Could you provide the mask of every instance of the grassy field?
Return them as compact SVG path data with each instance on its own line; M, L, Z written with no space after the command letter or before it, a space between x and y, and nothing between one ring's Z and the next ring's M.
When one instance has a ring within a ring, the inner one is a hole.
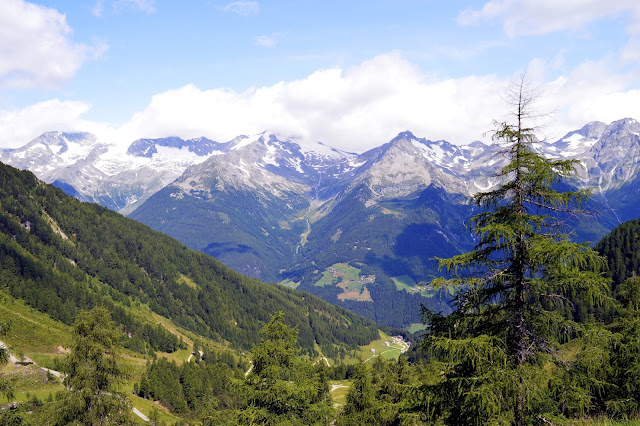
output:
M375 282L375 276L371 276L365 277L360 275L361 270L346 263L337 263L323 271L322 276L314 285L321 287L335 285L344 291L337 296L341 300L352 300L364 302L372 302L369 290L366 288L366 284Z
M181 274L180 278L178 280L179 283L186 285L191 288L196 289L200 288L199 287L192 279L186 276Z
M5 292L0 291L0 317L4 321L11 321L12 325L8 334L2 339L10 348L13 355L19 358L25 355L38 365L25 365L9 363L1 368L0 372L12 381L15 391L15 401L22 402L36 397L43 402L52 394L65 389L59 380L46 374L39 366L53 368L56 358L62 359L68 352L71 341L71 328L30 307L20 300L15 299ZM158 403L146 400L133 395L133 387L140 379L146 367L147 361L152 358L124 349L118 358L130 377L117 388L129 397L133 406L149 417L153 410L157 410L158 419L168 424L173 424L181 419L172 415ZM159 324L183 340L187 345L188 349L179 350L171 354L159 353L157 355L173 360L179 364L186 361L191 353L191 349L195 335L175 326L171 321L152 312L145 305L137 311L138 316ZM223 345L202 338L199 340L222 349ZM148 424L137 418L140 424Z
M329 381L330 393L333 401L334 407L338 408L343 407L346 403L346 397L349 389L351 385L351 380L333 380Z
M412 323L408 329L409 332L411 333L415 333L426 329L427 327L425 324L421 323Z
M407 275L401 275L403 276L393 277L392 278L398 291L406 291L409 293L420 293L424 297L432 297L435 295L435 291L431 289L431 287L427 285L418 285L413 278Z
M63 354L70 344L71 327L65 325L52 319L47 315L28 306L21 300L15 299L5 292L0 292L0 317L4 321L11 321L12 325L7 335L2 340L6 342L9 347L13 347L14 356L23 355L36 360L40 354Z
M279 284L289 288L296 289L300 284L300 282L296 282L289 279L282 281Z
M163 422L167 424L175 424L176 422L180 422L180 418L177 417L168 412L169 411L158 402L149 400L133 395L129 395L132 406L136 408L141 412L148 417L151 417L151 415L154 410L156 411L159 422ZM149 423L140 422L143 424L147 424Z
M382 356L388 360L397 360L401 354L407 347L406 343L402 342L397 342L390 336L379 330L380 339L376 340L365 346L360 346L360 358L365 361L371 361L378 356Z

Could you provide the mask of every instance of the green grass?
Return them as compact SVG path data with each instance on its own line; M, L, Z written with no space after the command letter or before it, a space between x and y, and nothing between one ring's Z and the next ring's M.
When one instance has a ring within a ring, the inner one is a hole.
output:
M199 287L192 279L186 276L181 274L180 278L177 281L182 284L184 284L191 288L196 289L200 288Z
M321 287L329 286L334 285L337 281L334 277L334 276L329 270L325 270L322 274L322 278L315 283L314 282L314 286Z
M347 394L351 385L352 380L333 380L329 381L330 393L333 403L336 408L343 407L346 403L347 398Z
M360 346L360 358L365 361L372 362L376 357L381 356L388 360L397 360L406 346L405 344L398 343L384 332L379 330L380 339L376 340L365 346ZM384 342L392 342L387 346ZM371 348L376 351L372 353Z
M313 286L322 287L335 285L344 291L337 296L341 300L352 300L366 302L372 302L369 291L366 287L367 284L375 282L375 276L372 276L372 280L368 282L361 281L360 269L352 266L347 263L336 263L323 271L322 276Z
M168 412L166 408L162 406L159 402L147 400L131 394L127 396L130 398L132 406L138 409L145 415L149 418L151 413L154 408L157 410L159 419L162 422L169 424L173 424L181 420L180 418L173 415ZM135 417L139 419L136 415Z
M4 291L0 291L0 317L4 321L11 321L12 325L7 335L3 339L16 355L20 353L35 360L41 354L61 354L64 349L70 347L71 337L71 328L28 306L21 300L13 298Z
M414 333L425 330L427 327L425 324L421 323L413 323L409 326L408 330L410 333Z
M414 290L416 283L412 277L408 275L404 275L400 276L391 278L394 282L398 291L405 290L409 292Z
M289 288L296 289L300 284L300 282L296 282L289 279L282 281L279 284Z
M412 294L419 293L424 297L432 297L435 295L435 291L428 285L424 284L420 285L415 282L413 278L407 275L401 275L403 276L394 277L390 278L393 280L397 290L400 291L406 291Z

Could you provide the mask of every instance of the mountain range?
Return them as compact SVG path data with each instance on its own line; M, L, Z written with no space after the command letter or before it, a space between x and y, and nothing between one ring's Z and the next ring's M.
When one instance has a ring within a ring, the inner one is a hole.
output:
M470 248L474 242L464 226L476 210L468 197L499 185L495 173L507 161L505 146L476 142L462 146L417 137L405 131L386 144L361 154L346 152L321 143L309 144L268 131L252 136L241 136L223 143L204 138L184 140L177 137L136 140L126 148L103 143L89 133L46 132L23 147L0 152L0 161L31 171L81 200L96 202L127 215L177 239L192 248L210 254L243 274L304 290L389 325L406 326L419 321L419 303L446 311L447 294L435 293L424 281L438 272L433 256L446 257ZM597 213L578 220L567 216L567 225L579 240L596 241L619 223L637 217L640 210L640 123L629 118L610 123L592 122L554 142L540 142L537 149L548 158L579 159L578 176L560 184L573 188L592 188L593 198L586 208Z

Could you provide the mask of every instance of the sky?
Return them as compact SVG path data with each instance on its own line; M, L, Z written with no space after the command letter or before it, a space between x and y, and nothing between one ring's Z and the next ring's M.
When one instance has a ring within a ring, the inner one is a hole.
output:
M540 136L553 141L591 121L609 122L628 117L640 119L640 2L636 0L446 0L201 0L0 0L0 148L20 147L45 131L89 131L106 142L128 145L136 139L175 136L190 138L202 136L221 142L267 130L309 142L320 141L343 150L361 152L387 142L401 131L409 130L419 137L462 145L477 140L489 142L494 120L504 121L509 111L506 95L509 85L524 75L540 95L535 107L546 116Z

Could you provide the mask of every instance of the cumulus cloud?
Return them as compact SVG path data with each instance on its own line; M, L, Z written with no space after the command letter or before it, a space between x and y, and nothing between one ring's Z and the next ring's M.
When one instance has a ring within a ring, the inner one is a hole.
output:
M508 36L513 37L525 35L537 35L566 30L580 30L586 25L596 20L625 13L629 15L630 20L628 29L633 32L640 31L640 3L636 0L610 0L606 2L599 0L570 0L565 1L549 0L490 0L479 10L471 8L465 10L460 13L457 20L459 25L473 25L484 21L495 20L502 21L504 30Z
M89 104L76 101L62 101L54 99L35 104L20 110L0 111L0 133L2 137L1 146L10 148L21 146L44 132L54 130L76 130L86 125L95 128L92 124L82 122L79 117L89 109Z
M111 129L102 124L81 120L89 105L76 102L53 101L36 105L20 111L0 112L0 133L14 146L23 144L44 131L69 129L95 132L104 139L126 145L140 137L163 137L175 135L185 138L205 136L218 141L227 141L241 134L250 135L269 130L286 137L297 137L307 142L322 141L335 147L350 151L361 152L387 142L402 131L409 130L418 136L434 140L444 139L456 144L464 144L477 140L489 141L493 120L505 120L509 111L503 97L511 78L492 75L474 75L458 78L438 78L426 73L397 53L390 53L376 57L359 65L344 69L337 67L319 70L304 78L241 91L219 88L204 90L191 84L154 95L148 105L119 127ZM555 140L591 121L609 122L626 117L640 118L640 91L634 76L615 72L615 64L605 61L584 63L558 78L555 61L534 60L529 64L528 74L543 93L538 105L540 112L556 112L543 136ZM516 71L512 77L517 79L520 73Z
M155 95L150 104L122 128L123 132L133 137L157 137L175 134L190 137L205 135L221 141L230 139L240 134L250 134L269 129L285 136L296 136L308 141L320 140L343 149L360 151L385 143L399 132L409 129L417 134L437 139L446 138L456 143L468 142L479 138L491 125L492 116L487 112L498 110L501 103L500 95L504 82L493 76L475 76L453 80L430 80L420 70L397 54L381 55L350 69L332 68L320 70L303 79L237 92L225 89L202 90L192 85Z
M320 140L339 148L360 152L387 142L401 131L410 130L417 135L435 140L444 139L457 144L464 144L476 140L490 140L486 132L493 128L492 120L505 120L508 106L504 102L504 94L511 78L485 75L446 79L431 77L398 54L393 53L376 57L357 66L345 69L335 67L317 71L306 78L238 92L226 89L203 90L191 85L155 95L145 109L137 113L121 130L129 139L175 135L186 137L208 136L219 141L228 140L240 134L254 134L268 129L286 136L296 136L311 142ZM556 112L543 136L558 138L590 121L598 120L608 122L625 117L640 118L640 92L634 87L634 76L616 73L609 62L586 62L567 74L553 79L547 77L556 73L555 60L548 63L535 59L529 66L529 74L540 87L542 95L539 106L541 112Z
M74 43L71 37L72 29L67 25L65 16L56 10L19 0L5 0L0 3L0 86L9 87L40 87L49 88L57 86L73 77L84 61L101 55L107 47L103 44L92 46Z
M232 12L238 15L243 16L248 16L252 14L258 14L260 6L258 2L254 1L237 1L235 2L229 3L222 7L222 10Z

